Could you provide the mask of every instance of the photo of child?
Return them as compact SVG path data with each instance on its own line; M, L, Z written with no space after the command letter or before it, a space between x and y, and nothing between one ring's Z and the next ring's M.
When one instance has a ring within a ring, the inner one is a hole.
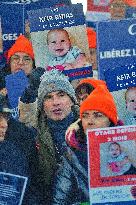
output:
M136 174L136 162L135 158L136 152L136 144L135 140L131 140L127 141L127 140L125 141L111 142L101 143L100 146L100 173L101 177L107 177L112 176L110 177L118 176L134 174Z
M48 63L47 70L56 69L62 70L66 70L84 67L89 66L89 64L88 62L85 54L81 49L74 45L72 45L69 35L69 33L64 29L61 28L59 29L50 30L47 34L47 45L49 53L50 53L51 57Z
M116 142L113 142L109 144L108 149L108 156L107 167L110 172L112 176L120 175L135 174L136 174L136 168L132 165L131 160L130 160L128 155L122 148L120 144Z
M130 87L126 90L125 95L126 108L129 115L126 116L125 124L128 125L136 125L136 87Z

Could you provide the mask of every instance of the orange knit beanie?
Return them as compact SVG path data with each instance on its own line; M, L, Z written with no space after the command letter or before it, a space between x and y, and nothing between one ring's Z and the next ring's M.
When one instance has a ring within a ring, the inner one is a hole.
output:
M136 7L136 0L124 0L126 4L130 6L131 7Z
M24 35L20 35L15 42L12 47L8 50L7 57L7 61L9 62L10 57L16 53L17 52L23 52L27 54L33 59L34 59L34 57L33 48L31 43Z
M116 125L117 123L117 112L116 105L112 96L108 89L104 86L103 85L99 85L83 102L80 107L80 117L82 120L82 115L84 111L91 110L95 110L100 112L104 114Z
M87 28L87 34L88 38L89 48L96 48L96 33L92 28L88 27Z

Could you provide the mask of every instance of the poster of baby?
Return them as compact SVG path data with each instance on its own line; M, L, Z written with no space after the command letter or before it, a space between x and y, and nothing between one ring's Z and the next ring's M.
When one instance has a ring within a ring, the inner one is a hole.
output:
M136 185L135 187L136 181L136 158L135 160L136 152L136 138L135 140L136 132L136 126L122 126L118 127L102 128L100 129L88 130L87 134L88 156L89 190L90 200L90 204L93 205L99 204L106 205L108 204L113 205L118 205L125 204L130 205L128 204L134 205L136 202Z
M29 11L28 13L30 24L31 33L31 37L35 55L36 67L43 67L47 70L57 69L62 71L72 79L75 79L92 76L92 67L90 63L90 55L89 51L87 35L85 21L85 17L83 12L83 8L82 4L77 4L70 6L63 6Z

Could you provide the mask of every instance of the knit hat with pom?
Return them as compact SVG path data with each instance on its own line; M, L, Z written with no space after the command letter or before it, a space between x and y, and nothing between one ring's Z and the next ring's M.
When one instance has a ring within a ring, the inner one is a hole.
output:
M87 34L88 38L89 48L96 48L96 33L92 28L88 27L87 28Z
M113 97L109 91L105 86L101 85L99 85L83 102L80 107L80 117L82 120L82 115L84 111L91 110L95 110L100 112L104 114L116 125L117 123L117 112L116 105L114 101Z
M10 57L16 53L17 52L23 52L27 54L33 59L34 59L34 57L33 48L31 43L24 35L20 35L15 42L12 47L8 50L7 57L7 62L9 62Z
M38 93L38 109L41 109L45 96L49 93L57 91L63 91L70 96L75 105L77 102L75 94L75 91L73 87L69 81L69 78L59 71L54 69L50 71L46 71L41 77L41 82L39 86Z

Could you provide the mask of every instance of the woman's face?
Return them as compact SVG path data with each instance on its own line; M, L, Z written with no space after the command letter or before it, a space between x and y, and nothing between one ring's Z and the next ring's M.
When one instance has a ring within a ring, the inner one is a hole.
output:
M25 74L28 75L31 73L33 66L33 59L27 54L23 52L16 52L15 54L11 56L10 61L10 63L11 73L15 73L22 69L23 71L24 69Z
M95 110L89 110L85 111L82 115L82 124L84 131L85 134L87 130L87 129L91 129L100 128L109 127L111 122L107 116L100 112Z

